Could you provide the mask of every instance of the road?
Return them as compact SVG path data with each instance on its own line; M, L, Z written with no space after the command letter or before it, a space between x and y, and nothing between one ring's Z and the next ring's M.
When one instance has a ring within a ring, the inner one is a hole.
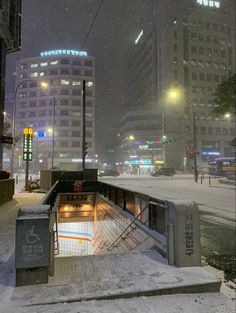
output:
M164 200L168 199L170 200L177 199L194 200L198 205L201 212L201 216L207 218L209 216L218 222L225 223L234 227L235 219L235 186L231 185L221 184L218 182L218 178L212 178L210 186L208 176L204 179L202 185L200 179L198 183L194 183L192 175L176 175L172 177L160 176L161 177L141 176L132 176L106 177L99 178L99 180L131 190L140 192Z
M231 280L235 279L234 267L236 258L235 251L235 186L223 184L219 183L218 178L212 178L210 186L208 176L203 180L202 185L200 178L198 183L194 183L192 175L176 175L172 177L130 176L121 176L116 178L112 177L103 177L98 180L127 189L146 194L163 200L170 199L168 200L178 199L193 200L198 204L200 212L200 223L202 255L207 263L219 269L224 270L226 279Z

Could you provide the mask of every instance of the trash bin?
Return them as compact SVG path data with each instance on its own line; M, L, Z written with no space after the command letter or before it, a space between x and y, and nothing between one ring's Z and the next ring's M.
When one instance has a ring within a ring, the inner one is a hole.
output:
M48 283L49 267L50 234L49 224L50 206L48 205L39 205L35 206L26 206L19 209L16 221L16 231L15 254L16 278L16 286L31 285L44 283Z

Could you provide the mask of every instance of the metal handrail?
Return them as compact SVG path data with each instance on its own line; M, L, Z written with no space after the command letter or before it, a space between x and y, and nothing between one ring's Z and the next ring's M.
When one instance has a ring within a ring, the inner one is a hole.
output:
M141 215L145 210L149 208L149 205L148 205L131 221L131 222L124 230L116 239L110 246L111 247L107 248L107 250L111 250L115 243L121 238L123 240L125 239L121 237L123 236L123 234L127 231L128 227L129 229Z

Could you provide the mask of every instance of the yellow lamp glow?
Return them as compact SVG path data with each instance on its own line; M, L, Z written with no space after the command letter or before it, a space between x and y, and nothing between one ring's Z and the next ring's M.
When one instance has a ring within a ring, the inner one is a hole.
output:
M43 81L41 83L40 81L40 86L43 88L48 88L48 83Z

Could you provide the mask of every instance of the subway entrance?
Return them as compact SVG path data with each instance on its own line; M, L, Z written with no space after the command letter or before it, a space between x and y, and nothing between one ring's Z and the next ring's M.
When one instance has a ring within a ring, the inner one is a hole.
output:
M56 212L57 210L57 232L56 236L58 237L55 246L56 257L79 256L89 255L93 254L94 220L94 212L95 194L79 194L69 193L67 194L59 194L56 201L57 205Z

